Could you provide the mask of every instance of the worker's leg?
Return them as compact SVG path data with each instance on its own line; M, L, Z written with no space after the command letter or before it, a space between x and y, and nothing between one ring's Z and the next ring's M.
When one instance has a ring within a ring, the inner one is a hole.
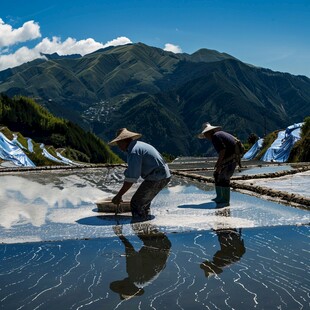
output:
M158 181L143 181L133 196L130 203L131 207L132 216L135 218L140 218L145 219L148 217L150 210L150 206L152 201L159 192L169 183L170 179L170 178Z
M217 204L222 204L229 205L230 203L230 179L234 172L236 167L236 163L232 161L232 163L225 165L220 172L215 178L215 186L218 187L218 191L222 194L221 195L216 201Z
M222 187L221 187L217 185L215 185L215 187L216 197L212 199L211 200L215 202L218 202L222 200Z

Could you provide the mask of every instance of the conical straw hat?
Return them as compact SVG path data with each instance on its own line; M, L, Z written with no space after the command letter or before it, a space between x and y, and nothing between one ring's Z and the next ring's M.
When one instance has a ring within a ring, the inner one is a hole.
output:
M200 134L198 136L199 139L204 139L206 138L204 134L207 132L214 130L214 131L218 131L222 129L220 126L213 126L209 123L207 122L202 125L202 130Z
M118 130L116 134L116 138L109 142L108 144L114 146L112 145L116 145L118 141L124 140L129 138L134 139L132 140L138 139L143 135L141 134L130 131L125 128L122 128Z

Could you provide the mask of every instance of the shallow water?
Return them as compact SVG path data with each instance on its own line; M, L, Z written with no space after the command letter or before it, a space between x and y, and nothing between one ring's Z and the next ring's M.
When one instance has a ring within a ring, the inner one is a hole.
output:
M117 217L98 213L95 201L101 198L112 196L121 185L122 171L117 169L108 171L95 169L88 171L47 172L12 175L0 175L0 181L2 185L0 189L0 236L3 243L10 243L106 237L114 236L110 226L117 223L125 224L125 231L131 222L130 214L124 214ZM165 232L181 232L236 227L254 227L303 224L310 222L310 214L306 211L293 208L236 192L231 193L231 206L219 210L211 200L214 196L214 190L212 186L202 184L174 178L170 185L157 196L152 203L151 211L153 216L152 223L158 226Z
M248 176L257 175L262 174L260 175L266 174L279 172L292 170L293 168L289 165L286 164L282 165L274 165L258 166L243 168L239 169L239 167L237 167L234 173L234 176L241 176L245 175ZM196 174L204 176L213 177L213 169L208 169L210 170L204 170L192 171ZM246 166L246 162L242 164L244 165L242 166ZM190 168L191 169L194 167Z
M309 277L309 260L310 256L309 229L310 216L309 212L232 191L231 206L219 209L211 200L214 195L213 186L174 177L168 188L164 189L154 200L151 207L153 220L142 223L132 224L130 214L115 215L98 213L95 203L97 199L113 195L121 185L122 169L91 169L83 171L46 172L8 175L0 174L0 235L2 242L0 246L0 299L2 309L59 309L61 303L62 309L288 309L309 309L310 282Z
M277 190L298 194L304 197L310 197L310 171L308 171L292 175L289 175L271 179L255 179L255 185L260 186L271 188ZM253 183L253 181L245 181L245 183Z
M121 226L114 227L115 233L114 237L101 239L0 245L1 266L0 270L1 292L1 306L5 309L58 309L61 303L61 309L242 309L308 309L310 288L309 273L309 226L287 226L247 229L232 229L175 234L165 234L143 223L144 227L133 228L137 232L132 235L121 235ZM140 234L143 229L153 232L152 236Z
M254 167L245 168L247 169L242 169L240 173L237 168L236 171L234 175L238 176L239 175L253 175L258 174L273 173L283 171L288 171L294 169L289 165L272 165L268 166Z

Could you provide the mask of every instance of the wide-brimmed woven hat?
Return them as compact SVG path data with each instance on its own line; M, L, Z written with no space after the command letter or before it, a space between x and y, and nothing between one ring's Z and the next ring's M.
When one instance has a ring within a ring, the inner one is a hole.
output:
M108 144L114 146L112 145L116 145L118 141L124 140L129 138L134 139L132 140L138 139L143 135L141 134L130 131L125 128L122 128L118 130L116 134L116 138L109 142Z
M209 123L207 122L202 125L202 129L201 133L197 136L199 139L204 139L206 138L204 134L207 132L214 131L215 131L215 132L220 130L223 128L220 126L213 126Z

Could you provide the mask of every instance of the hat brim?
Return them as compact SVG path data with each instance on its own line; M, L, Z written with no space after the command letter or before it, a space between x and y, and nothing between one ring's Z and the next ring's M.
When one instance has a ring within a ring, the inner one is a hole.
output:
M197 138L200 139L205 139L206 138L204 134L205 133L201 133L197 135Z
M137 134L133 135L124 137L118 137L109 142L108 145L113 146L117 145L117 142L124 140L129 139L129 138L135 140L140 138L141 136L142 138L142 134Z
M210 126L210 127L205 130L204 130L199 134L196 136L200 139L204 139L206 138L205 135L206 132L210 132L212 131L216 132L221 130L223 128L220 126Z

